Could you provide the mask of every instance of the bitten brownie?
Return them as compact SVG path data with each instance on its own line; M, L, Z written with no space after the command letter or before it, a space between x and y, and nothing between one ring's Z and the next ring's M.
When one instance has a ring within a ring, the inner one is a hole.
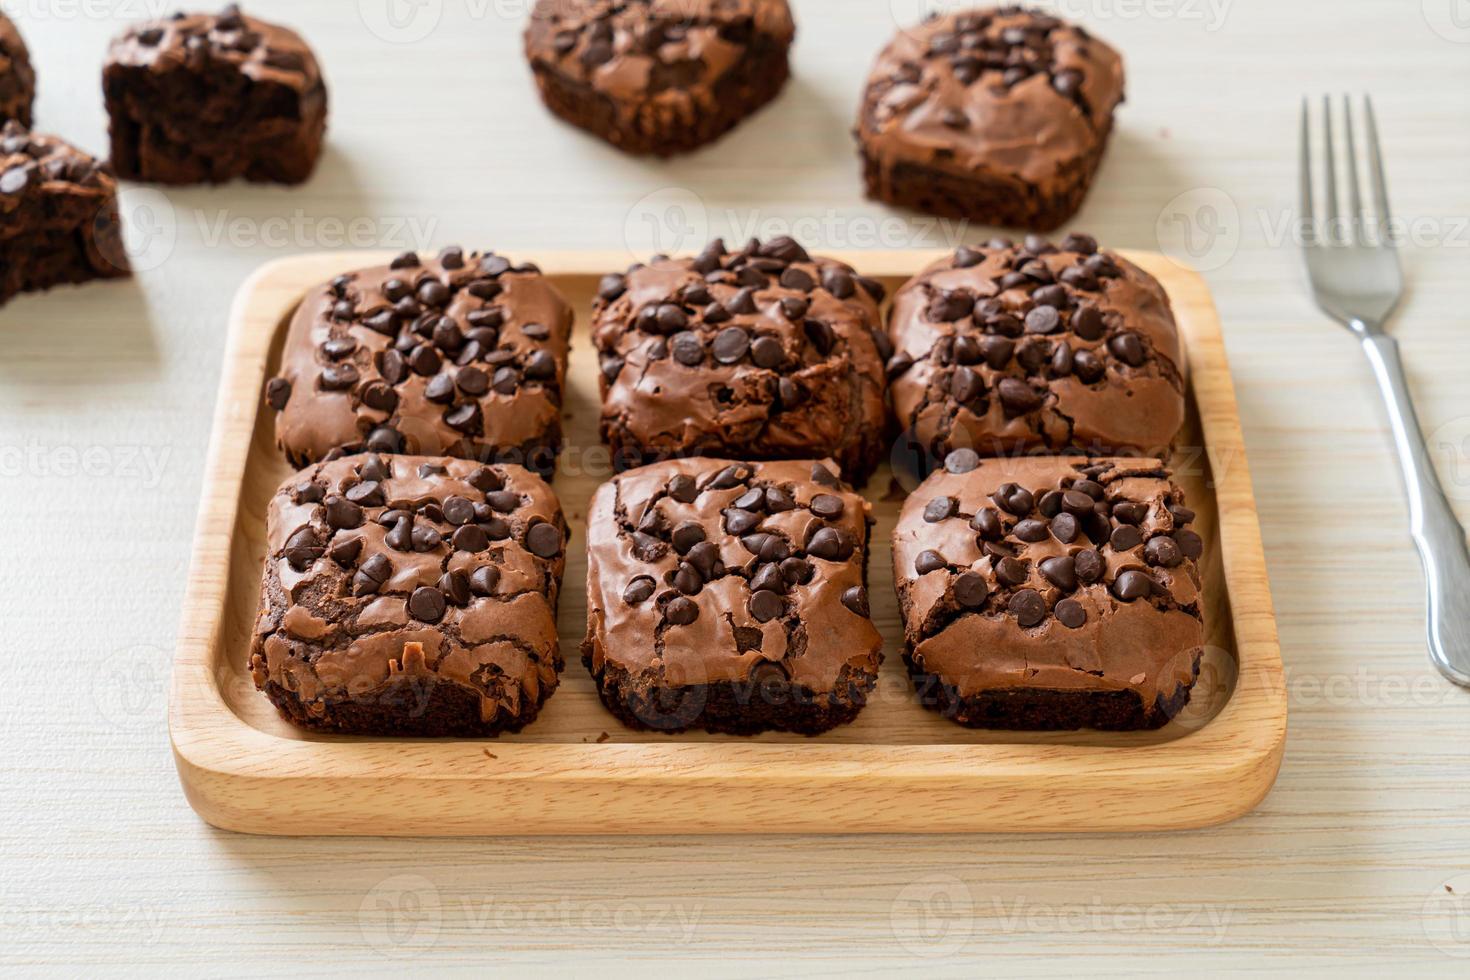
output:
M743 735L774 729L814 735L856 717L874 683L882 657L880 638L870 619L865 575L871 508L822 461L743 463L697 458L655 464L622 474L598 489L589 514L588 631L582 653L607 707L629 727L675 732L692 727Z
M124 276L129 273L117 205L117 184L107 167L59 138L33 134L13 120L0 127L0 304L21 292L44 290L61 284Z
M178 13L166 19L137 24L112 42L104 68L103 89L110 122L112 166L122 178L173 184L228 181L239 177L258 182L300 183L310 177L320 153L327 119L327 90L312 50L294 31L244 15L232 4L216 15Z
M694 258L657 258L603 279L596 304L592 338L601 358L602 429L619 469L662 458L703 455L751 459L836 458L849 480L865 482L884 452L883 364L892 350L879 322L883 287L836 260L809 256L796 241L782 237L729 252L718 239Z
M947 14L900 32L878 58L869 80L856 128L869 196L893 204L986 223L1044 230L1058 227L1078 210L1096 172L1112 128L1114 109L1123 101L1124 77L1120 55L1080 27L1037 12L1004 8Z
M546 477L553 471L561 439L561 406L573 312L562 296L532 264L517 265L494 253L468 253L451 246L431 260L406 252L387 266L346 273L311 291L294 314L282 354L280 374L267 383L266 400L277 411L276 440L294 466L363 451L436 455L522 464Z
M1183 707L1198 674L1203 642L1199 535L1187 526L1196 518L1158 460L1059 457L981 461L972 451L958 450L907 499L893 535L894 574L905 632L905 657L922 703L969 727L1046 730L1087 728L1127 730L1160 727Z
M777 96L789 76L788 55L795 29L786 0L538 0L525 35L525 47L541 96L552 113L630 153L668 156L710 143Z
M1164 456L1183 423L1185 362L1178 332L1164 288L1148 274L1112 252L1099 252L1092 237L1073 234L1057 246L1034 234L1018 245L1001 238L982 246L962 248L931 265L897 291L889 317L895 353L888 366L892 405L926 467L956 448L973 448L982 455L1075 448L1096 454L1130 451Z
M0 12L0 124L13 120L28 128L32 123L32 109L36 88L35 74L29 59L28 50L13 22Z
M267 519L267 559L250 660L251 676L287 719L305 728L351 734L443 736L489 736L519 729L533 719L557 685L562 665L555 618L568 534L558 501L546 483L517 465L489 466L448 458L365 456L315 465L289 478L270 501Z

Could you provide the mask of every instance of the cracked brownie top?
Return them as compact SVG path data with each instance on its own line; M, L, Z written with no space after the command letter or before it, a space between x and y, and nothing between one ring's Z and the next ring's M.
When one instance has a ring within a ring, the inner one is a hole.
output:
M31 123L32 104L35 94L35 73L30 62L27 48L13 22L0 11L0 123L13 120L28 127Z
M292 462L304 463L362 450L509 460L549 474L560 439L561 394L573 317L570 306L534 265L516 265L493 253L467 253L451 246L429 261L407 252L387 266L343 274L312 291L293 315L279 374L267 384L266 399L278 412L276 438Z
M878 307L884 288L840 262L810 255L793 239L782 237L729 252L718 239L693 258L658 258L603 279L595 308L593 339L600 356L604 435L624 464L668 456L708 454L758 458L806 459L830 456L857 482L870 474L883 447L883 362L892 350L880 324Z
M897 291L890 315L890 332L896 352L887 364L893 403L899 422L925 451L942 460L951 449L972 448L987 456L1018 449L1076 447L1095 454L1129 450L1165 454L1184 421L1184 367L1182 346L1165 291L1153 277L1112 252L1099 251L1091 236L1072 234L1057 245L1038 235L1027 236L1022 243L997 238L982 246L963 247L927 268Z
M526 33L526 50L533 61L556 69L613 99L628 116L636 113L641 101L678 102L690 100L710 108L720 79L744 59L757 36L783 48L790 45L796 29L786 0L538 0Z
M1204 548L1183 494L1158 460L1068 457L980 460L971 450L959 450L908 497L893 535L893 563L908 648L920 669L958 687L961 697L994 688L1136 690L1148 705L1192 683L1203 634L1198 561Z
M982 171L1043 187L1065 180L1094 152L1109 130L1113 111L1123 100L1123 65L1116 51L1081 28L1041 13L1013 7L946 14L900 32L879 57L868 82L857 133L872 153L890 165L905 162L967 174Z
M242 14L237 4L229 4L218 15L176 13L166 18L134 24L111 42L107 61L109 68L141 68L160 73L183 72L200 74L233 71L253 82L285 86L303 94L316 92L324 87L320 68L309 46L295 31ZM176 120L179 126L187 126L187 120Z
M331 702L346 699L369 703L393 682L449 682L478 695L482 720L523 717L554 690L561 665L554 614L565 560L567 528L555 495L543 481L516 465L487 466L457 459L367 455L314 465L288 479L271 499L267 519L267 560L250 665L257 687L277 686L320 715Z
M865 580L867 538L871 521L869 504L841 482L829 464L791 461L749 464L699 458L657 463L622 474L598 489L589 514L589 622L584 654L596 676L610 664L635 675L652 675L662 687L745 681L764 669L778 669L788 681L817 693L830 693L853 679L876 676L882 641L870 620Z

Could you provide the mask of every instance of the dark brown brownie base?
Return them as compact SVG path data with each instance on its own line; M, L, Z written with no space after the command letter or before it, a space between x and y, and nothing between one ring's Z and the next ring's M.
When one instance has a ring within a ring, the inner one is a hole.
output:
M1187 705L1193 685L1180 685L1170 697L1162 697L1150 707L1133 691L1096 692L1037 688L988 691L961 698L953 686L945 684L940 677L919 670L908 650L904 656L920 704L967 728L1027 731L1061 731L1087 729L1110 731L1152 730L1164 726ZM1199 672L1200 654L1195 655L1193 669L1196 680Z
M974 221L986 224L1040 231L1055 230L1076 214L1088 193L1106 147L1109 133L1104 134L1095 151L1078 165L1053 194L1042 194L1037 187L1015 180L991 178L979 173L964 176L910 164L901 164L885 175L880 162L863 147L862 154L866 192L870 199L931 214Z
M265 85L240 91L240 79L230 70L213 79L190 77L202 90L164 88L149 71L111 69L104 78L106 108L110 119L111 165L119 178L167 184L223 183L240 177L252 182L298 184L310 178L319 157L325 130L325 111L320 107L297 106L295 94L282 87ZM245 141L233 140L234 126L218 131L203 127L184 143L170 136L158 120L189 120L198 100L220 97L226 92L239 94L241 126L276 120L287 122L305 110L295 129L272 139ZM137 106L149 107L140 117Z
M619 667L607 666L601 677L594 676L602 702L628 729L676 734L698 727L711 734L750 736L773 730L815 736L853 720L863 708L877 676L848 675L837 693L818 695L775 675L741 684L730 682L673 688L641 683L638 677ZM584 651L584 663L591 669L590 658Z
M400 679L361 696L326 702L324 715L313 715L294 693L273 682L266 684L265 693L286 720L302 728L325 733L360 735L480 738L518 732L538 716L540 708L555 689L543 690L540 702L526 702L519 716L509 717L502 712L488 722L481 720L479 695L457 684L441 681L428 688L406 679Z
M724 135L779 94L790 74L787 48L765 41L754 42L747 58L716 86L714 97L719 110L688 122L664 117L648 106L642 107L631 126L623 121L618 103L583 82L575 81L537 64L533 70L543 101L554 115L599 137L629 154L666 157L694 150Z
M125 254L114 212L112 218L96 222L95 227L23 235L0 245L0 305L20 293L46 290L60 285L85 283L92 280L125 277L130 274L125 264Z

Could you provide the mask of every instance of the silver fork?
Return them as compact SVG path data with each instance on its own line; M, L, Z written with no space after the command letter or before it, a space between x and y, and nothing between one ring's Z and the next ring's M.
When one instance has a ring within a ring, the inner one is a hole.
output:
M1348 214L1340 212L1331 102L1324 95L1322 107L1325 157L1320 199L1325 211L1320 217L1314 208L1310 107L1303 99L1300 141L1300 195L1306 264L1317 306L1357 335L1371 364L1387 409L1408 495L1411 533L1423 561L1428 588L1428 639L1432 662L1450 680L1470 688L1470 560L1464 531L1446 500L1421 433L1394 339L1383 332L1383 326L1396 307L1404 287L1397 251L1389 229L1391 223L1385 177L1371 100L1363 98L1369 184L1372 198L1371 217L1359 181L1351 101L1344 95L1342 105Z

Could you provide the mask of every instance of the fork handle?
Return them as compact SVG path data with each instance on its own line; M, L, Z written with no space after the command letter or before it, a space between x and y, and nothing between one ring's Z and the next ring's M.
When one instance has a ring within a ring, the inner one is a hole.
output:
M1448 503L1438 479L1414 410L1395 339L1384 334L1365 335L1363 345L1385 400L1407 490L1411 532L1423 562L1428 590L1428 637L1431 660L1446 677L1457 684L1470 687L1470 554L1467 550L1465 531Z

